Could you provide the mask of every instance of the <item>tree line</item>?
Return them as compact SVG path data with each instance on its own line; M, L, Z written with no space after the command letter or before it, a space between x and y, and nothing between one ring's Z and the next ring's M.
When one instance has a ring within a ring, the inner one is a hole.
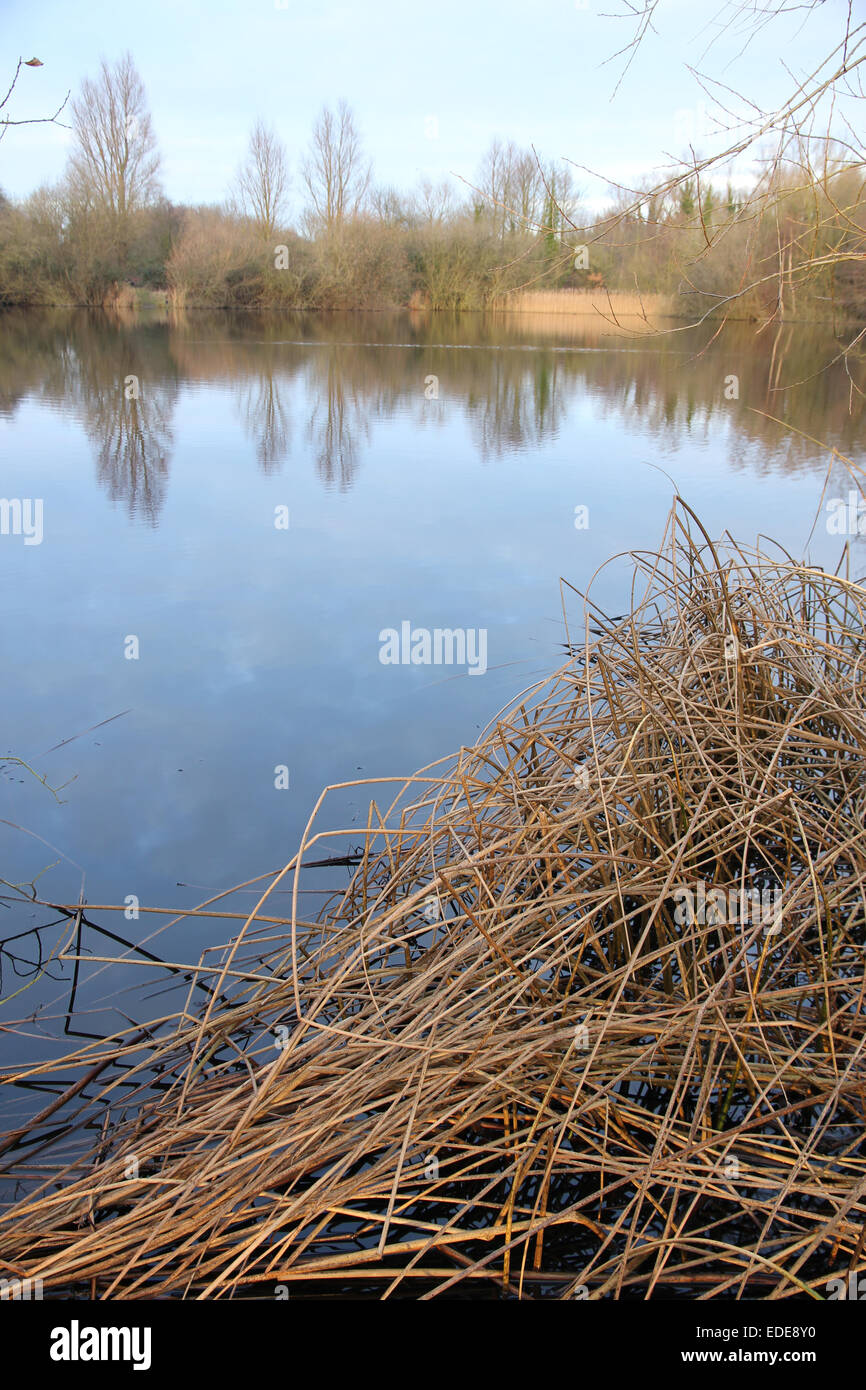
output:
M105 305L165 294L176 307L477 309L499 303L522 290L576 289L669 295L672 311L692 319L721 314L760 318L822 317L861 318L866 310L864 165L843 146L825 147L816 166L801 141L796 161L769 156L755 183L745 190L713 178L715 163L694 158L663 184L648 177L638 189L612 188L608 209L591 217L584 212L572 165L498 139L489 144L472 183L422 180L411 192L376 184L354 113L344 102L321 110L306 151L294 175L286 148L274 130L256 121L245 157L222 204L189 207L168 201L159 185L160 157L143 84L129 53L85 82L69 106L71 149L62 179L17 201L0 194L0 305ZM292 218L288 198L295 182L302 193L302 212Z

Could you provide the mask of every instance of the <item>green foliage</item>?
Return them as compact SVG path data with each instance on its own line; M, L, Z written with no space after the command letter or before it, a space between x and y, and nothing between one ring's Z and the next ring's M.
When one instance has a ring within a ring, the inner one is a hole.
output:
M693 181L690 180L682 183L679 196L679 210L682 216L686 218L690 218L694 215L696 206L695 199L695 189Z

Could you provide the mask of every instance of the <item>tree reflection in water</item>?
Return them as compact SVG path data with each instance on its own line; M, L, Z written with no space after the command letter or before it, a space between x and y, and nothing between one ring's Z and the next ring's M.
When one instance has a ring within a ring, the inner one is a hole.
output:
M289 459L292 437L289 399L296 382L306 403L305 451L324 486L346 491L357 477L374 422L407 412L419 430L441 429L463 415L478 453L487 461L537 448L560 435L590 396L594 418L614 417L622 428L669 441L672 447L702 443L711 431L731 433L730 463L768 473L825 472L824 441L849 456L861 447L864 398L847 377L853 363L833 360L839 352L829 325L783 325L771 340L747 323L729 324L716 340L717 324L653 337L616 335L603 323L557 315L377 315L182 313L173 316L14 310L4 312L0 346L0 415L12 420L27 395L76 411L91 442L100 485L132 515L157 526L165 500L174 446L172 419L182 388L231 389L258 468L265 474L276 474ZM441 384L437 399L425 398L425 382L433 374ZM734 371L739 385L736 399L725 398L724 383ZM137 395L124 389L129 376L141 385Z

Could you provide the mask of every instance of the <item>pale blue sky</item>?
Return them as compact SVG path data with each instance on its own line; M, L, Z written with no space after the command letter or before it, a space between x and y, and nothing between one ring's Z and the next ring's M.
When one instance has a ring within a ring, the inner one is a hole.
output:
M118 0L1 0L0 86L20 56L42 58L43 69L24 69L9 114L15 118L45 113L96 70L101 56L114 60L129 48L144 80L163 159L162 180L167 195L176 201L213 202L223 199L257 116L274 125L287 146L294 171L293 206L297 211L302 193L297 167L319 108L344 97L354 109L379 183L408 187L421 176L471 175L493 135L533 144L546 157L568 157L626 183L686 150L690 131L704 151L713 149L706 99L687 63L767 105L791 91L791 73L802 78L839 39L846 1L829 0L814 13L789 15L755 37L744 53L742 20L732 25L738 6L726 0L661 0L656 34L648 35L617 95L613 94L624 60L606 62L631 35L620 0L376 0L361 4L278 0L151 0L126 5ZM49 125L10 130L0 145L0 188L17 197L61 174L68 136ZM589 205L597 207L606 185L574 171Z

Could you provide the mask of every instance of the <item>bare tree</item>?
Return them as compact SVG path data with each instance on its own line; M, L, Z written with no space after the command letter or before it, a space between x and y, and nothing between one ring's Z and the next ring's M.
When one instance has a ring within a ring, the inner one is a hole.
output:
M76 144L69 161L68 176L70 188L84 205L108 211L115 223L122 240L125 236L128 217L157 196L159 159L144 88L131 57L128 53L111 68L103 59L98 81L84 80L80 96L72 102L73 131Z
M534 151L518 151L514 162L512 176L512 187L510 194L512 211L519 220L519 224L527 228L531 228L538 223L542 215L544 194L544 183L538 159Z
M365 156L353 114L345 101L340 101L336 113L324 106L315 124L309 152L302 168L302 175L311 200L307 216L311 224L325 227L329 231L337 230L360 211L370 185L371 167Z
M371 188L369 193L368 202L369 209L375 219L386 226L407 229L412 223L411 200L404 195L392 185Z
M511 142L504 144L498 139L494 139L483 156L478 172L478 189L485 201L481 206L489 222L496 234L503 238L508 227L512 192L514 163L518 152Z
M483 211L495 231L502 237L521 231L536 232L540 230L557 234L571 221L571 215L576 209L578 197L570 171L562 162L543 165L534 149L521 149L511 141L504 143L494 139L482 159L474 192L482 194L482 202L475 206Z
M434 226L439 227L445 224L455 213L454 190L446 178L435 183L425 176L419 182L418 187L411 199L413 218L416 224L430 227Z
M7 132L8 127L14 126L50 123L63 124L57 119L64 108L71 92L67 91L66 96L52 116L20 119L14 120L7 115L0 117L0 141ZM20 56L10 85L4 97L0 102L0 112L7 106L18 81L22 66L33 68L45 66L38 58L34 57L25 61Z
M284 213L290 179L284 147L274 132L258 120L251 134L247 156L237 175L236 184L237 199L244 213L252 219L264 239L272 237Z
M546 196L543 215L544 228L546 235L556 235L561 239L569 232L575 230L575 218L579 209L580 194L570 169L565 161L551 161L545 166L539 165L539 175L543 192Z

